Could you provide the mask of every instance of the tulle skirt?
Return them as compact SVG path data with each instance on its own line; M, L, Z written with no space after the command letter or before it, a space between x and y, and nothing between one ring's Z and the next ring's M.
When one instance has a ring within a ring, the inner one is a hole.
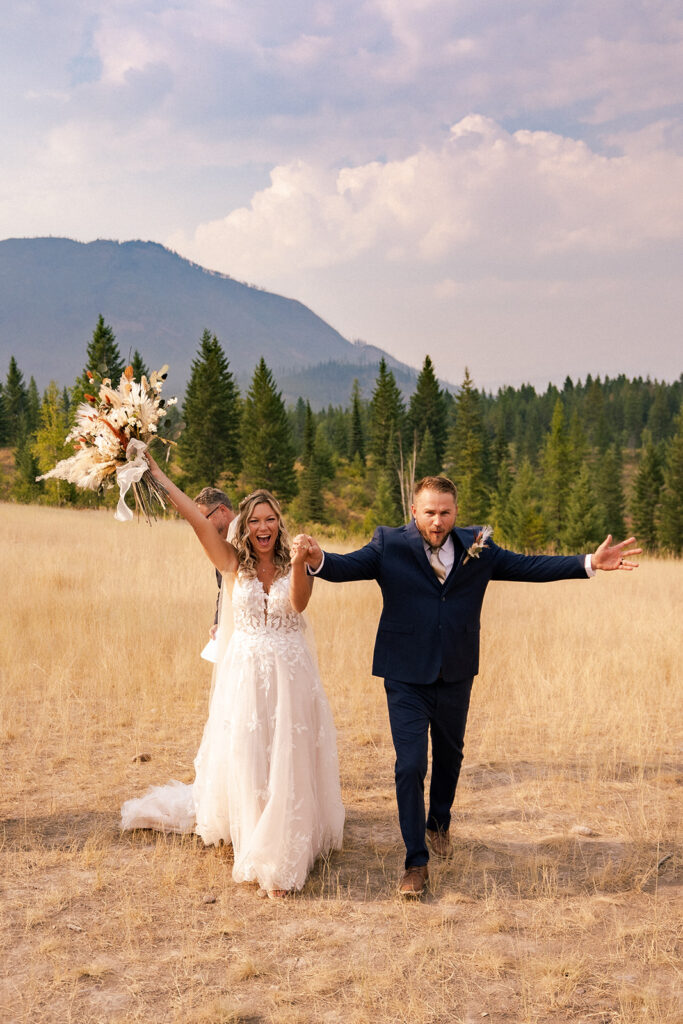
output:
M265 889L301 889L317 856L341 847L344 818L340 789L335 727L318 672L301 630L235 630L217 673L206 726L195 762L195 782L191 786L176 782L151 788L143 797L127 801L122 807L122 828L153 828L171 832L197 831L207 845L231 841L234 853L233 876L236 882L256 881Z

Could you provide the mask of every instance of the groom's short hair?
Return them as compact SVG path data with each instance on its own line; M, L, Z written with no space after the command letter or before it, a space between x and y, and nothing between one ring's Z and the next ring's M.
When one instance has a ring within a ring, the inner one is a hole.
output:
M233 505L230 498L222 491L213 487L204 487L194 499L195 504L206 506L208 508L215 507L222 504L232 511Z
M449 478L442 476L426 476L415 483L413 494L414 499L424 490L431 490L440 493L448 493L452 495L457 506L457 487Z

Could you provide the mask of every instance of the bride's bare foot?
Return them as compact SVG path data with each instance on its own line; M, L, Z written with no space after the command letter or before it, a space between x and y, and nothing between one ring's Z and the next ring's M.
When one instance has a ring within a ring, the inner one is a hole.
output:
M289 890L275 889L270 889L267 894L269 899L274 900L281 900L286 898L289 894Z
M260 899L267 898L274 901L282 900L290 895L290 891L281 889L272 889L266 890L262 888L259 888L257 894Z

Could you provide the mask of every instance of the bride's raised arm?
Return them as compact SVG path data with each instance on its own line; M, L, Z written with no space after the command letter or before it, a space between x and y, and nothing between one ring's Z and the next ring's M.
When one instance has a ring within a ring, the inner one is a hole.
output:
M306 566L306 558L308 551L308 536L299 534L295 537L290 548L290 555L292 568L290 580L290 601L295 610L300 613L304 611L310 599L313 581L313 577L307 575Z
M222 574L236 571L238 564L237 553L233 545L221 538L215 528L203 515L196 504L176 485L165 474L148 451L145 451L145 457L149 464L151 475L164 487L170 501L178 512L192 527L212 563Z

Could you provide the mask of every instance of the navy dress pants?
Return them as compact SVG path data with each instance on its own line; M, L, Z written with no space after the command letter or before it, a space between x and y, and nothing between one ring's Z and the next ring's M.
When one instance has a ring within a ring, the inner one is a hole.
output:
M427 864L429 857L425 837L425 827L439 832L449 828L451 811L463 757L464 738L472 684L472 678L456 682L446 682L440 679L430 684L414 684L385 679L385 683L392 736L396 754L395 779L400 828L406 848L405 867ZM425 820L424 782L428 764L428 736L430 732L432 745L432 770L429 797L429 812Z

